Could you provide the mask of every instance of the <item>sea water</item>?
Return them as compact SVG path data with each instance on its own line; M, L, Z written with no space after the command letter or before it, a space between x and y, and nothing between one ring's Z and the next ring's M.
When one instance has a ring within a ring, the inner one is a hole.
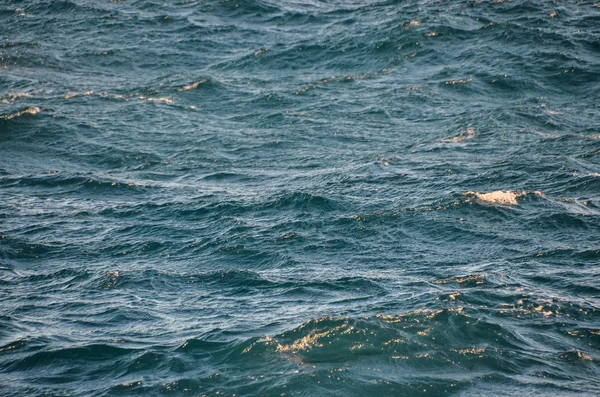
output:
M593 1L459 0L203 0L5 0L0 3L0 395L5 396L545 396L600 395L600 6Z

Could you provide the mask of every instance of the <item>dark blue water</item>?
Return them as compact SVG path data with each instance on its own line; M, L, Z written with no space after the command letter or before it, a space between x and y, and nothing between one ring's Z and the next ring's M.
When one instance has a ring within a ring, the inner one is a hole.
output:
M0 396L361 396L600 395L600 5L587 1L230 0L180 1L128 0L3 0L0 4Z

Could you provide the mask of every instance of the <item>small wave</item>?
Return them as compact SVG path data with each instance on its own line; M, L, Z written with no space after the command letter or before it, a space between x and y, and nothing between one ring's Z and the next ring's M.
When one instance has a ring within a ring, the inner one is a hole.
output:
M193 84L186 85L178 89L179 92L188 91L198 88L201 84L204 84L208 82L210 80L206 79L203 79L203 80L192 83Z
M467 128L467 129L457 136L447 139L443 139L442 142L447 143L458 143L466 141L475 138L475 130L472 128Z
M339 207L339 203L334 198L325 196L299 192L290 192L283 195L275 200L274 207L279 208L285 208L306 209L310 208L314 210L327 211L333 210ZM269 204L270 207L273 204Z
M25 115L35 115L42 111L42 109L38 107L33 107L14 113L0 116L0 119L8 120L19 117Z
M8 104L16 101L22 99L27 99L32 98L33 95L37 95L34 93L35 94L25 93L10 93L5 97L3 97L0 101L0 103L4 104Z
M589 355L582 352L579 350L575 349L568 352L564 353L559 356L562 359L566 361L573 362L578 362L593 361L593 358Z
M253 53L255 57L259 56L268 52L268 48L262 48L264 49L260 49L253 52L255 53Z
M472 317L468 309L461 307L434 310L426 309L391 315L382 314L371 317L354 318L350 317L325 317L311 320L293 329L277 335L252 342L242 353L249 353L260 346L303 362L346 362L355 360L362 356L383 356L392 361L404 360L406 365L419 366L421 361L433 359L442 367L448 362L457 363L471 361L474 356L495 360L500 364L505 359L500 352L505 349L520 349L525 347L523 341L513 336L499 325ZM503 337L492 340L481 331L491 329Z
M65 99L72 99L79 96L89 96L93 94L93 91L85 91L87 92L79 93L67 93L64 98Z
M130 348L119 347L112 344L104 343L95 343L81 346L72 346L50 350L39 351L20 359L15 360L4 368L9 372L31 370L44 367L77 361L85 362L85 360L94 360L107 362L135 354L138 350Z
M174 101L171 99L164 97L157 98L151 97L145 99L149 102L157 103L174 104ZM140 99L143 99L143 97L140 97Z
M468 197L467 202L473 200L479 203L484 204L505 205L510 206L514 206L518 204L517 198L524 196L528 194L532 194L538 196L542 196L542 193L538 191L528 192L500 191L495 191L488 193L481 193L470 191L463 194Z
M410 20L404 24L404 27L408 28L412 28L417 27L421 25L421 22L418 20Z
M467 79L463 79L451 80L445 82L445 85L453 85L462 84L466 84L472 81L471 77Z
M438 285L447 284L451 283L462 284L466 286L471 286L484 284L485 280L485 275L468 275L468 276L456 278L457 279L450 279L436 280L432 283Z
M316 89L317 87L333 83L340 83L349 82L368 79L372 78L376 78L382 75L389 73L393 68L386 68L379 71L372 73L366 73L354 75L340 76L333 76L313 82L311 85L304 87L300 88L296 91L296 95L307 92L312 89Z

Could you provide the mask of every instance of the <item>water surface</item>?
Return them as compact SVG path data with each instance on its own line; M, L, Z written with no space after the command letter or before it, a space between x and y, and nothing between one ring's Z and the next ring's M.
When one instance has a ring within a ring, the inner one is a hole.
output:
M0 394L4 396L275 396L600 395L600 7L592 1L562 1L234 0L178 1L6 0L0 6Z

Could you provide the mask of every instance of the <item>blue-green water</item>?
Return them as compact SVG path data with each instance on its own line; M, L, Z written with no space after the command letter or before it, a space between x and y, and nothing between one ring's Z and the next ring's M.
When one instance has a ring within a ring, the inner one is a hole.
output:
M600 395L600 7L592 1L207 0L203 1L3 0L0 5L0 396L359 396Z

